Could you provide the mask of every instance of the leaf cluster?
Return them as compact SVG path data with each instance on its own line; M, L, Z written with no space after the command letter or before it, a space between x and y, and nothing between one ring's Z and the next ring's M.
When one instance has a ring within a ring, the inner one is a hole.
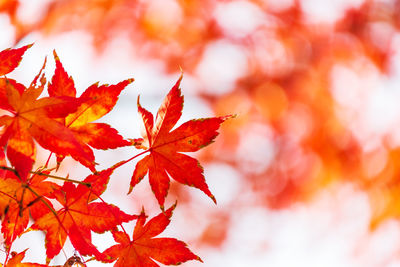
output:
M191 120L172 130L181 116L184 101L180 88L181 76L165 98L155 117L138 103L138 110L143 120L143 133L141 138L124 139L112 125L96 122L113 109L121 93L135 79L128 79L113 85L94 83L78 97L73 78L68 75L55 51L54 56L56 68L51 80L47 81L43 72L47 61L28 87L6 76L18 66L24 54L32 45L28 45L17 49L6 49L0 53L0 108L2 112L0 118L0 204L1 227L6 251L4 266L48 266L53 258L61 252L68 238L81 257L75 255L66 261L65 266L80 265L85 267L87 261L115 262L115 266L158 266L157 261L167 265L176 264L190 260L202 260L187 248L186 244L174 238L156 238L169 224L175 205L164 211L164 202L167 195L171 178L183 184L196 187L216 202L206 183L200 163L194 158L182 153L196 151L212 142L218 134L218 127L230 116ZM162 212L147 222L144 210L138 215L127 213L102 198L114 170L142 155L146 155L134 167L128 194L148 174L150 184ZM11 252L13 242L22 235L30 230L41 231L45 234L46 264L22 263L26 250L19 253ZM128 145L134 150L144 150L103 170L96 170L94 149L114 149ZM72 157L79 164L89 169L93 173L83 179L73 179L58 176L57 171L65 157ZM117 244L101 252L92 242L92 232L100 234L111 231ZM49 152L49 157L46 163L37 162L37 144ZM134 220L136 225L131 239L122 225ZM50 158L56 154L57 161L51 167ZM63 180L61 184L54 180Z

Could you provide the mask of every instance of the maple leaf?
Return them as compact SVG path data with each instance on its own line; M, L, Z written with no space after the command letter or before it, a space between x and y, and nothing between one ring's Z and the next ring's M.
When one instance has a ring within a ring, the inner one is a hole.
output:
M153 218L146 224L146 216L143 210L138 219L131 240L125 232L117 231L113 231L114 240L119 243L109 248L103 252L105 257L102 261L109 262L117 260L114 266L119 267L125 266L128 267L146 267L150 266L155 267L160 266L152 260L155 260L166 265L176 265L189 260L194 260L203 261L190 251L185 243L174 238L153 238L163 232L170 222L170 218L176 204L166 211Z
M13 109L8 102L8 98L6 88L8 83L12 84L13 88L14 87L21 95L25 89L25 86L12 79L6 78L0 78L0 109L8 110L9 111Z
M42 264L25 262L22 263L23 258L24 259L27 249L19 253L14 252L11 252L12 257L8 260L5 266L6 267L51 267L50 265L46 265ZM68 259L67 260L64 265L52 265L52 267L63 267L82 266L87 266L82 263L81 259L77 256L73 256ZM0 266L4 266L1 263Z
M90 155L91 160L94 161L94 156L93 152L86 144L97 149L110 149L130 145L130 142L126 141L116 130L107 124L103 123L91 123L102 117L111 111L115 105L122 90L135 79L127 79L115 85L103 85L93 84L78 98L82 101L82 105L74 112L68 115L64 120L64 125L71 130L75 137L81 144L84 148L86 153ZM56 69L48 88L49 96L63 96L76 97L76 91L73 79L68 75L55 51L53 52L56 64ZM74 158L86 166L87 166L86 158L76 157ZM62 152L57 155L59 164L65 156Z
M17 49L11 49L9 48L0 52L0 76L2 76L11 72L17 67L22 59L23 54L27 51L26 50L32 46L32 44L30 44Z
M0 204L3 200L7 205L7 212L4 212L4 218L2 219L1 232L3 233L5 246L8 248L15 239L26 229L29 222L30 216L35 220L47 213L52 205L46 198L51 198L54 190L59 190L60 186L52 182L46 181L44 180L48 177L44 175L34 174L25 182L21 181L20 178L13 174L13 172L9 171L7 176L3 177L0 177ZM44 171L43 174L48 174L49 171Z
M123 222L126 222L136 218L137 216L127 214L123 212L118 208L112 205L101 202L92 202L98 198L106 188L108 181L113 169L111 168L89 176L82 182L87 182L91 184L90 188L82 184L76 186L70 182L65 182L59 190L54 191L54 195L56 199L63 207L54 213L49 212L37 220L31 227L34 230L42 230L46 232L46 252L48 260L52 258L59 253L65 242L68 235L73 246L83 255L94 255L101 258L101 254L91 242L91 231L101 233L112 229Z
M183 98L179 87L182 75L165 98L163 103L158 110L154 126L152 114L141 106L138 99L138 110L144 122L144 128L142 132L143 139L135 139L131 142L138 148L143 149L147 149L150 153L138 162L134 171L130 184L129 194L135 185L140 182L145 175L149 172L149 181L152 189L162 209L168 191L170 180L169 175L178 182L195 187L201 190L215 202L215 198L210 191L205 181L202 168L199 162L195 159L187 155L177 152L194 152L211 143L218 134L217 131L222 123L231 116L221 117L207 118L188 121L172 131L171 130L180 118L182 113L183 103Z
M12 254L12 258L8 260L6 265L5 266L6 267L45 267L49 265L45 265L36 263L22 263L23 258L24 260L25 254L27 249L19 253L14 252L10 253ZM3 266L4 265L0 265L1 266Z
M44 64L42 69L36 77L28 89L19 84L8 80L3 81L3 86L0 90L0 97L2 91L6 93L6 104L0 105L13 115L4 115L0 117L0 126L3 126L3 132L0 138L0 146L7 147L7 156L11 163L15 168L21 178L25 179L32 168L36 154L36 150L33 138L44 148L56 153L62 153L83 157L89 157L80 144L75 138L72 132L55 119L64 117L71 113L76 111L81 102L75 98L63 96L57 97L45 97L37 99L44 89L45 83L44 77L42 76L40 85L36 87L36 82L40 74L44 67ZM91 171L95 171L92 163L88 163L91 167Z
M15 177L14 173L4 169L0 169L0 217L4 216L4 215L8 210L10 201L13 200L17 201L14 195L16 187L17 189L20 183ZM1 149L0 152L0 164L2 167L6 166L5 156L3 151Z

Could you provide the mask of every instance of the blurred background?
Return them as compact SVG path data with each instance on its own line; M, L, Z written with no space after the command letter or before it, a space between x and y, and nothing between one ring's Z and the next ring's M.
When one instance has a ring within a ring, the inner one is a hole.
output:
M195 154L204 167L206 180L218 201L218 206L198 190L172 182L166 207L179 200L171 224L163 235L183 239L205 263L187 262L182 266L231 267L259 267L400 266L400 18L400 0L239 0L233 1L185 0L0 0L0 49L32 43L36 43L25 55L20 67L9 76L28 84L39 70L47 54L46 75L50 79L55 69L51 50L56 50L66 70L74 79L78 95L94 82L115 83L132 76L136 81L124 90L116 107L103 121L111 124L126 138L141 137L135 101L140 93L142 105L154 113L183 70L184 74L182 85L185 102L181 123L193 118L237 114L236 118L225 122L215 143ZM122 167L113 174L104 199L119 206L126 212L137 213L144 207L151 217L160 211L146 178L127 196L127 190L135 162ZM38 232L29 232L15 242L13 249L20 251L29 247L26 259L44 263L44 235ZM100 170L140 152L132 148L95 152ZM90 173L68 158L59 172L81 180ZM94 236L94 243L102 250L115 244L110 234ZM47 151L39 155L38 167L49 156ZM73 255L73 249L69 243L64 250L68 258ZM62 253L52 263L63 264L66 258ZM112 266L104 264L90 262L87 266ZM126 226L132 231L133 223Z

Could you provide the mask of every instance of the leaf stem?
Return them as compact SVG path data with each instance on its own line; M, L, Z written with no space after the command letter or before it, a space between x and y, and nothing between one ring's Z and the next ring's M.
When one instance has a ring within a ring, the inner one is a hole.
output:
M3 194L13 200L17 202L18 202L17 199L9 194L2 191L0 191L0 194Z
M54 152L51 152L46 162L44 167L47 168L50 160L53 153Z
M16 170L10 167L4 166L0 166L0 169L7 170L13 172L19 179L19 176Z
M50 210L57 219L59 219L57 214L55 210L44 200L43 199L41 195L40 195L34 190L30 187L28 186L25 187L30 191L38 198L39 198L40 201L44 203L46 207Z
M148 149L132 157L127 160L122 161L115 164L111 167L111 168L115 169L125 164L142 155L150 151L150 149Z
M91 187L91 183L84 182L72 179L62 177L49 174L44 173L40 171L31 171L30 173L44 176L55 179L60 180L71 182L84 185L88 187Z

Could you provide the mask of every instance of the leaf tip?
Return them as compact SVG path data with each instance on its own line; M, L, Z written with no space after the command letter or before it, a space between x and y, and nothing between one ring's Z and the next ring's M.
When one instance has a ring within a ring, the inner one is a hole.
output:
M223 122L229 119L233 119L239 116L238 114L231 114L229 115L228 115L220 117L220 118Z
M210 195L210 197L213 201L215 204L216 205L217 205L217 201L214 195Z
M182 71L180 76L178 80L177 81L175 86L179 88L177 89L179 89L181 81L182 81L183 77L183 71Z
M97 172L96 168L93 166L97 164L95 163L91 164L93 165L88 166L88 167L93 174L96 174Z
M132 184L129 188L127 195L128 195L132 192L133 188Z
M60 60L57 54L55 48L53 51L53 56L55 61L57 62L61 61Z
M145 210L143 205L141 211L140 215L146 216L145 215Z
M179 64L180 74L181 72L180 79L182 79L184 73L183 69Z
M198 256L196 254L197 257L194 259L200 261L202 263L204 263L202 259Z
M28 49L31 48L34 44L35 43L30 43L32 44L29 44L25 46L27 50Z

